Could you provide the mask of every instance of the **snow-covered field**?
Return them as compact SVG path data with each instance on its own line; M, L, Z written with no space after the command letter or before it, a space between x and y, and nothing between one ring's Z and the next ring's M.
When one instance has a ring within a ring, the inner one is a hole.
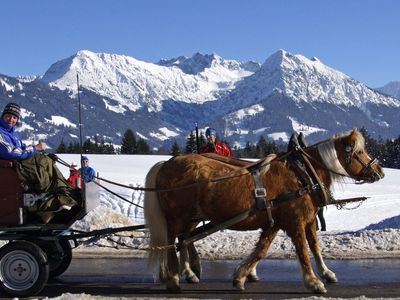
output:
M348 205L342 210L332 205L328 206L325 212L327 227L327 232L320 232L320 240L324 256L330 258L400 257L400 187L398 179L400 175L400 170L392 169L385 169L385 178L377 183L357 185L349 181L334 185L334 194L337 199L365 196L370 197L358 207L358 203ZM98 172L100 177L123 184L137 186L142 186L147 172L157 161L169 159L169 156L115 155L89 155L90 164ZM102 189L100 196L101 206L90 213L81 221L77 222L74 227L81 230L90 230L144 223L142 210L122 200ZM242 258L251 251L259 236L259 231L245 232L239 232L223 230L195 243L201 256L207 259L223 259ZM83 242L79 248L75 250L77 255L92 255L121 254L133 256L146 256L147 240L144 233L138 232L128 233L124 232L116 235ZM287 236L282 232L277 237L270 249L267 257L276 258L295 257L294 248ZM109 188L130 201L142 205L143 193L103 183ZM59 157L69 163L79 161L79 155L66 154ZM58 165L66 177L69 171L66 167Z

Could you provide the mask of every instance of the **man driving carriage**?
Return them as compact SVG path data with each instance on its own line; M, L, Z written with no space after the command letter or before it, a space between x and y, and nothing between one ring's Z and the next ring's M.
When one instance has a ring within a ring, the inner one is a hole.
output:
M203 153L215 153L222 156L232 157L231 151L228 146L224 143L219 141L217 141L217 133L215 129L213 128L207 128L206 132L207 144L204 148L202 148L200 152Z
M40 152L47 149L47 144L40 142L34 146L28 146L23 143L16 132L16 128L21 116L21 109L19 105L15 103L8 103L4 109L0 121L0 159L15 161L16 168L24 193L29 193L37 195L43 195L42 199L39 198L32 207L28 208L29 211L40 217L42 223L47 223L53 218L57 212L64 210L69 210L78 203L77 196L72 197L70 191L70 186L56 166L54 161L55 155L45 155Z

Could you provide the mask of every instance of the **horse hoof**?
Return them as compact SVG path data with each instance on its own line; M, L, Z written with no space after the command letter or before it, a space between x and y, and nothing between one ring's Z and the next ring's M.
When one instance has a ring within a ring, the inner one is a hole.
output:
M323 294L327 293L327 291L323 283L321 282L314 284L308 287L315 293L318 294Z
M314 293L319 294L326 294L327 292L327 291L325 287L321 288L318 288L314 289Z
M199 283L200 281L198 277L194 274L191 276L186 277L187 284L188 283Z
M172 293L176 293L181 291L181 290L180 286L174 285L167 285L166 288L168 292Z
M309 277L308 280L307 280L304 282L306 287L310 290L317 294L323 294L327 293L327 291L322 281L315 277Z
M249 274L247 277L247 280L250 282L259 282L260 280L258 276L253 274Z
M201 267L200 265L197 267L192 267L192 270L197 277L199 279L200 279L201 273Z
M238 279L234 279L233 282L233 286L239 290L242 291L246 290L245 289L243 280Z
M328 271L324 273L322 277L326 279L325 280L329 283L337 283L338 281L337 277L336 277L335 273L332 272L332 271Z

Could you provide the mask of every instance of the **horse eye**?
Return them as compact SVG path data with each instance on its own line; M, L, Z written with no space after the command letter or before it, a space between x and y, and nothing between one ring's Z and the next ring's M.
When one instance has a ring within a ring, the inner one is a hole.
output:
M350 151L351 153L352 147L349 145L347 145L345 148L345 152L349 153Z

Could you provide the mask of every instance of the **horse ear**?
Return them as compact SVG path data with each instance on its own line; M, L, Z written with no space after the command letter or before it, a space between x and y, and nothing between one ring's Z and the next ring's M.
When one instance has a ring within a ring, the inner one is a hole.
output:
M349 143L353 148L354 146L357 142L359 138L360 133L359 132L355 127L351 132L349 136Z

